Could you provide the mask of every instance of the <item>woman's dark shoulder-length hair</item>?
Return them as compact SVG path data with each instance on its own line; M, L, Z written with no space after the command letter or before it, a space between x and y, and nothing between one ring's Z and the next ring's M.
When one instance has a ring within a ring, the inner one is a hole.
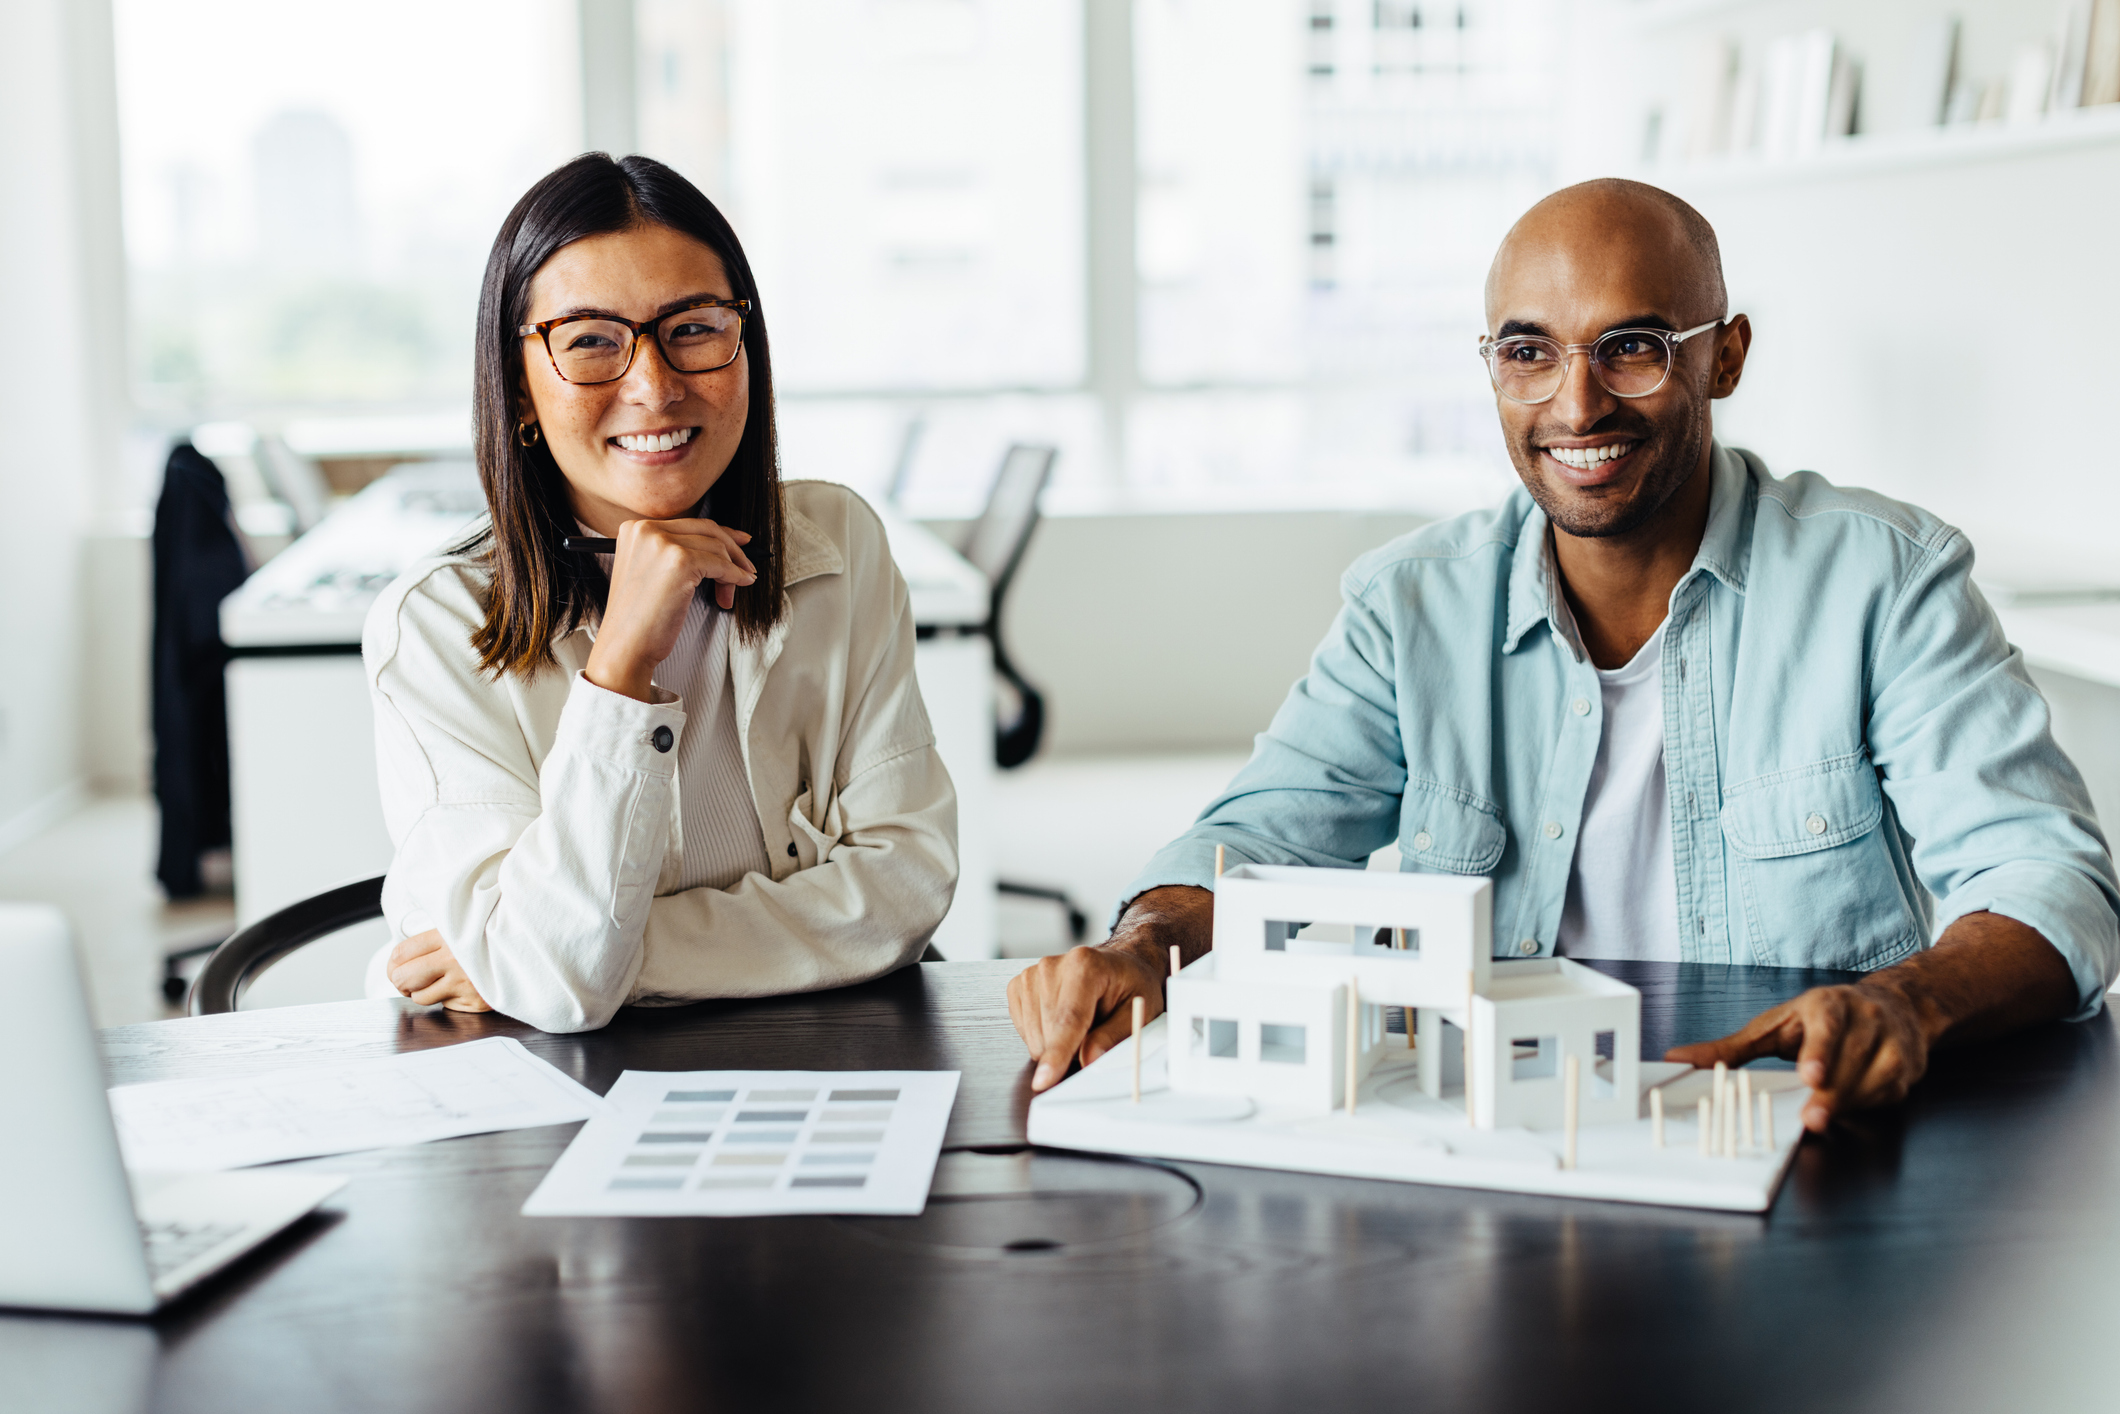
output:
M606 585L593 557L561 552L560 537L578 533L565 479L542 438L525 447L517 432L530 413L522 394L525 352L537 346L514 332L527 321L531 279L555 252L575 240L649 224L664 225L703 242L721 259L735 298L752 302L743 327L750 388L748 420L732 461L713 489L714 520L752 536L744 551L759 573L755 583L735 590L735 625L745 638L762 638L783 612L782 508L769 345L753 273L736 235L719 210L685 178L659 161L636 155L617 160L594 151L560 166L529 189L506 218L488 256L479 303L474 404L475 453L492 525L461 549L482 559L492 571L483 624L472 634L482 671L530 676L553 663L552 642L601 605Z

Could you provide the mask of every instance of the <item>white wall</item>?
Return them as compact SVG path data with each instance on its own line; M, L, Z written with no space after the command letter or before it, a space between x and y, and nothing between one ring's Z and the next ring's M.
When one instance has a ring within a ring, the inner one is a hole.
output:
M2120 447L2098 407L2113 396L2092 352L2120 311L2120 125L2109 141L2082 147L1878 170L1832 168L1775 179L1701 176L1672 183L1715 224L1721 236L1735 309L1751 313L1758 334L1744 384L1717 420L1726 437L1757 449L1782 472L1803 467L1926 505L1965 528L1976 546L2014 560L2048 552L2116 570L2112 528L2120 521Z
M2120 105L2059 114L2031 124L1919 129L1907 111L1918 28L1946 12L1962 18L1958 75L1975 87L2004 77L2018 45L2053 36L2060 0L1727 0L1588 0L1571 9L1570 121L1562 134L1562 181L1615 173L1653 181L1691 200L1718 230L1734 309L1751 315L1757 336L1742 389L1716 411L1719 436L1760 452L1778 472L1806 469L1925 505L1966 530L1987 578L2120 586L2113 527L2120 522L2120 442L2106 433L2107 378L2070 373L2071 350L2102 340L2120 312ZM1731 41L1751 66L1771 38L1822 25L1865 65L1859 137L1816 156L1777 164L1743 157L1643 165L1646 114L1661 109L1666 133L1685 129L1688 77L1704 46ZM2083 769L2107 827L2120 820L2120 689L2041 671L2059 741Z
M0 341L0 494L8 507L9 546L0 560L0 595L9 623L9 671L0 677L0 841L19 836L77 797L83 739L78 727L81 662L79 533L115 467L125 366L122 338L123 272L116 215L115 115L108 6L95 0L14 0L0 11L0 302L9 313L11 337Z
M1020 669L1047 697L1045 753L1069 754L1248 748L1307 665L1339 607L1339 575L1358 555L1424 523L1408 512L1197 513L1057 516L1042 520L1008 599L1003 637ZM953 541L960 531L946 524L937 529Z
M2097 816L2111 845L2120 826L2120 688L2059 673L2035 668L2031 674L2050 705L2054 737L2084 775Z
M126 531L96 530L83 538L79 564L80 614L84 630L81 643L80 773L88 788L99 793L138 794L151 790L150 635L152 620L152 553L147 536Z
M1691 200L1718 229L1734 310L1751 314L1757 337L1742 389L1718 410L1718 432L1761 453L1776 470L1806 469L1923 504L1962 526L1988 560L2066 559L2091 577L2114 563L2109 530L2120 516L2120 448L2096 409L2111 398L2102 376L2069 371L2070 350L2101 337L2120 309L2120 106L2068 113L2038 125L1912 131L1903 114L1918 26L1946 11L1962 15L1961 74L1975 84L2003 76L2016 45L2052 35L2060 0L1862 0L1763 0L1715 5L1601 3L1579 8L1572 119L1563 142L1563 180L1615 173L1651 180ZM1778 164L1735 158L1641 166L1643 123L1653 107L1676 121L1700 46L1731 39L1751 65L1768 39L1816 25L1832 29L1864 64L1862 136L1838 151ZM1665 22L1626 21L1629 12L1668 16ZM1630 95L1623 102L1593 102L1598 91Z

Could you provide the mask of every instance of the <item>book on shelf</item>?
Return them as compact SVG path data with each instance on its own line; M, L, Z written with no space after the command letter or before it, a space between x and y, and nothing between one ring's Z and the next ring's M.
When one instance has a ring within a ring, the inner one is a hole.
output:
M1848 53L1844 47L1836 46L1830 72L1824 125L1821 139L1851 135L1854 130L1862 72L1861 62Z
M1917 27L1908 55L1903 125L1909 128L1933 127L1947 121L1957 67L1960 21L1954 14L1931 18Z
M1855 112L1859 68L1838 43L1830 30L1815 29L1773 40L1767 47L1763 67L1759 147L1767 158L1778 159L1815 154L1829 137L1846 136Z
M2053 72L2053 53L2048 41L2036 40L2023 43L2018 46L2010 69L2001 106L2004 120L2013 123L2034 121L2044 115Z
M2120 0L2094 0L2091 10L2085 49L2085 68L2081 100L2084 106L2120 102Z
M2051 112L2073 109L2081 105L2085 72L2086 51L2091 14L2090 0L2065 0L2060 13L2053 48L2054 65L2046 98L2046 109Z
M1738 54L1735 44L1721 35L1702 38L1693 48L1685 64L1673 149L1690 162L1725 154L1732 146L1732 97L1738 73Z

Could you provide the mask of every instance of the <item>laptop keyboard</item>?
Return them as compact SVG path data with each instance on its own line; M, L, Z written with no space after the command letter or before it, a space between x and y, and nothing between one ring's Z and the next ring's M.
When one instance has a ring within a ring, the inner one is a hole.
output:
M142 1222L139 1224L151 1278L158 1279L186 1264L243 1230L243 1224L187 1222Z

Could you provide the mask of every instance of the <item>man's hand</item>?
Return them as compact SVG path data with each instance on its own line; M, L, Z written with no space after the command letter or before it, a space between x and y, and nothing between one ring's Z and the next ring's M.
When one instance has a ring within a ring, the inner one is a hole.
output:
M393 986L416 1003L427 1006L438 1003L453 1011L482 1012L491 1010L463 972L438 930L430 930L399 941L392 949L386 964L386 975Z
M1173 886L1147 891L1133 900L1109 941L1039 960L1010 981L1007 996L1011 1016L1037 1065L1032 1080L1033 1092L1046 1090L1063 1078L1075 1060L1086 1066L1127 1036L1131 1028L1131 998L1141 996L1146 1001L1145 1019L1159 1015L1163 1007L1163 983L1169 974L1169 947L1177 945L1188 962L1209 949L1212 927L1212 893L1206 889Z
M1801 1118L1806 1128L1822 1133L1836 1116L1860 1108L1898 1102L1925 1072L1931 1048L1998 1036L2076 1011L2077 985L2067 961L2038 932L2016 920L1983 911L1958 918L1931 949L1849 985L1817 988L1760 1015L1740 1031L1719 1040L1672 1048L1665 1059L1707 1068L1719 1060L1735 1066L1769 1054L1796 1061L1799 1079L1813 1091Z
M1734 1067L1766 1055L1796 1060L1799 1079L1814 1092L1803 1110L1802 1125L1822 1134L1837 1112L1899 1102L1925 1071L1930 1044L1915 1008L1891 986L1865 983L1815 988L1760 1015L1740 1031L1722 1039L1671 1049L1664 1058L1706 1068L1720 1060Z

